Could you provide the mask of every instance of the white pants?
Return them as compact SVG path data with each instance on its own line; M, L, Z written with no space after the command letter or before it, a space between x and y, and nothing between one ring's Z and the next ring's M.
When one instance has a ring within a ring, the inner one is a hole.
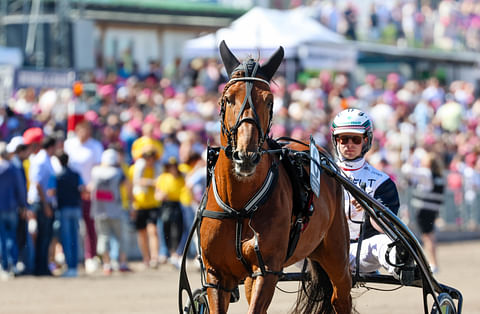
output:
M384 267L389 273L393 273L395 267L389 264L386 259L386 253L389 245L392 241L386 234L379 234L362 241L359 254L360 258L360 272L365 273L377 271L380 267ZM356 266L356 259L358 243L350 243L350 269L355 272ZM395 263L396 258L396 249L394 246L389 253L389 260L393 263Z

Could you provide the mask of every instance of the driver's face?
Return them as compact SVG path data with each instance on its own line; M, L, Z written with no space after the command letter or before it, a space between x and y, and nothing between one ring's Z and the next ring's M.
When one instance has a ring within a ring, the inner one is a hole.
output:
M361 155L363 143L364 145L368 139L362 135L354 133L344 133L336 136L335 138L339 152L344 158L350 160L358 158Z

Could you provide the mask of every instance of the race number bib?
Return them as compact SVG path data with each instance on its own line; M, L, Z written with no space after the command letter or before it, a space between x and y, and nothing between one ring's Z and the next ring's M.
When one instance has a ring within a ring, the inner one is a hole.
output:
M310 164L310 183L312 190L315 194L318 198L319 197L320 191L320 184L321 168L319 167L320 163L320 155L318 150L315 144L315 142L312 136L310 136L310 159L311 157Z

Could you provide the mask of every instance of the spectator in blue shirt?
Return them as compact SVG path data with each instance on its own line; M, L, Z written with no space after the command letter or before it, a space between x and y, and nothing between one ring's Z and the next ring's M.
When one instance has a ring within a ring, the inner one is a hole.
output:
M21 206L18 209L18 221L16 237L17 237L17 244L19 252L18 257L17 270L19 274L25 274L33 272L33 242L27 230L28 218L31 214L30 210L25 210ZM6 146L7 153L10 155L10 161L13 167L19 172L21 179L21 185L23 189L23 202L20 204L27 204L27 182L25 170L23 164L24 160L27 159L30 153L28 147L24 143L23 136L14 136Z
M69 158L67 154L63 152L57 156L62 168L60 172L56 176L51 178L50 187L51 189L49 195L56 195L57 202L57 206L60 216L60 238L65 256L68 269L62 276L65 277L77 277L78 254L79 242L78 236L79 228L79 221L82 217L81 202L81 193L84 189L84 185L81 177L79 173L71 169L68 165Z
M26 206L25 199L25 192L22 186L21 175L17 170L10 162L7 158L6 143L0 141L0 243L2 254L2 277L5 275L9 276L16 272L15 268L18 258L18 250L16 238L16 234L18 223L18 208L24 210Z

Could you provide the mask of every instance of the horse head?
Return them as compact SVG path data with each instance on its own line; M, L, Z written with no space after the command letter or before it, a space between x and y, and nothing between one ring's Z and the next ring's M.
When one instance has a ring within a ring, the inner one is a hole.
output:
M241 63L230 50L223 40L219 47L222 60L228 74L229 80L225 87L220 101L221 111L222 136L221 140L228 158L233 161L235 173L240 176L245 177L252 175L261 159L262 148L270 130L272 120L273 98L269 84L283 59L284 51L282 46L262 65L252 59Z

